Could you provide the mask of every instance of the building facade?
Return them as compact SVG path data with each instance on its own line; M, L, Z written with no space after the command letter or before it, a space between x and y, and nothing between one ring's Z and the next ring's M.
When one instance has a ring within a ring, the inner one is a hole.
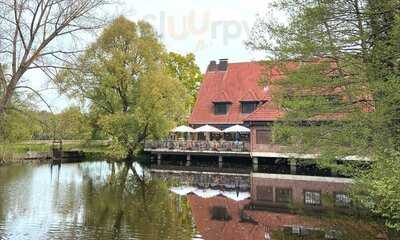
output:
M155 155L160 162L163 155L185 155L187 162L186 166L191 166L190 162L194 156L202 156L217 157L220 168L224 165L224 158L230 157L247 158L252 164L251 177L251 190L252 200L256 203L272 205L278 205L284 201L286 205L303 203L317 208L325 206L322 200L322 195L331 196L347 203L347 195L343 195L352 179L340 178L332 171L328 170L320 174L303 166L299 166L299 162L316 158L314 154L300 154L288 152L287 147L274 144L272 137L272 125L284 116L284 112L273 103L270 84L283 78L282 74L277 67L266 69L265 64L258 62L229 63L227 59L222 59L217 62L211 61L204 76L192 113L189 119L189 125L194 128L206 125L210 125L222 130L235 125L241 125L250 129L250 133L243 134L240 138L240 143L227 140L223 134L214 134L220 137L214 137L215 142L210 143L210 138L206 139L200 135L196 136L195 140L172 142L164 142L146 146L145 150ZM296 68L295 64L291 63L289 67ZM258 168L262 164L267 167ZM225 141L221 140L221 135Z
M270 80L274 81L282 78L281 72L276 68L269 69L267 73L264 63L257 62L229 63L227 59L221 59L218 64L216 61L211 61L206 72L198 94L198 97L189 120L189 124L194 127L208 124L223 129L232 125L239 124L251 128L250 141L250 152L279 152L279 146L274 146L272 142L271 131L271 127L273 123L283 117L284 113L272 102L271 87L265 80L265 76L268 75Z

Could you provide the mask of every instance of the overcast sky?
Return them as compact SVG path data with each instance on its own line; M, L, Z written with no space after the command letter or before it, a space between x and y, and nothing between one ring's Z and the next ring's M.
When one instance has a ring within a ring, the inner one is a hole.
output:
M254 52L246 48L244 41L248 38L248 34L252 27L257 15L266 13L271 0L158 0L133 1L135 0L122 0L121 5L115 6L109 10L111 15L124 15L132 20L144 19L152 24L158 32L168 51L173 51L183 54L190 53L194 53L198 64L203 72L204 72L210 60L217 60L221 58L228 58L230 62L240 62L245 61L258 60L264 57L263 53ZM45 97L54 107L54 111L60 111L64 108L74 103L65 97L58 95L55 90L50 90L43 92ZM47 87L44 83L38 84L32 85L37 89L42 89Z

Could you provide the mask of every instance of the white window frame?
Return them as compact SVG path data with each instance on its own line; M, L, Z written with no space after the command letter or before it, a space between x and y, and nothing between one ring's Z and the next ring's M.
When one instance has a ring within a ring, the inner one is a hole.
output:
M314 206L318 206L322 205L322 196L321 191L309 190L305 190L304 193L304 204L307 205Z

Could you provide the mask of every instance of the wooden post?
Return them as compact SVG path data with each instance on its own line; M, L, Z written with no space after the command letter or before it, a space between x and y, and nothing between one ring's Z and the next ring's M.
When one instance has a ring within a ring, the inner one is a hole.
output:
M187 154L186 159L186 166L190 166L191 164L191 155L189 154Z
M257 157L253 157L252 159L253 167L253 171L256 172L258 171L258 158Z
M161 153L158 153L157 156L157 165L161 165L162 156Z
M297 172L297 160L293 159L291 159L290 162L290 170L291 174L295 175Z

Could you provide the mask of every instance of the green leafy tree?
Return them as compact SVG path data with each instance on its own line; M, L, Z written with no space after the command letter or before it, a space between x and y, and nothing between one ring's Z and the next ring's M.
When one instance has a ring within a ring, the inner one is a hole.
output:
M34 140L52 140L55 138L57 138L56 133L58 129L58 125L57 116L54 114L50 112L46 111L32 111L26 114L30 116L31 121L31 125L33 129L33 133L32 138Z
M188 94L187 103L186 101L187 114L190 114L194 104L196 100L197 94L200 87L201 82L203 78L200 69L196 63L195 55L191 53L186 55L181 55L177 53L171 52L168 53L166 63L168 72L170 73L172 77L178 79L184 86Z
M88 121L85 115L81 111L79 107L72 106L66 109L61 113L56 115L57 123L57 127L56 131L57 137L63 139L74 140L89 139L91 131L89 124L88 126Z
M0 122L0 143L12 143L30 140L51 140L55 138L59 139L78 140L90 138L91 129L88 117L82 113L79 107L69 107L59 114L55 114L45 111L30 110L29 108L22 108L24 110L16 111L10 111L2 117L5 120ZM21 110L21 106L17 107Z
M399 172L387 175L386 172L397 172L392 167L398 164L398 156L392 152L398 152L400 144L399 132L400 128L399 119L400 89L399 60L400 2L392 0L372 1L364 0L276 0L273 5L273 12L285 13L289 23L281 23L270 18L260 18L253 29L253 33L248 45L253 48L267 51L270 57L267 62L267 67L279 66L286 77L282 80L275 80L267 76L267 81L273 85L272 89L275 100L286 113L285 119L274 127L274 136L276 141L291 146L298 151L320 153L319 164L332 167L359 180L355 187L364 191L356 191L355 199L364 196L369 200L359 202L387 220L388 226L399 228L400 219L396 213L400 212L400 207L397 203L400 199L400 186L397 182ZM357 156L372 159L369 170L360 171L360 163L337 165L337 159L343 159L349 156Z
M25 140L29 140L33 138L37 130L41 128L41 124L39 120L42 116L38 112L34 110L33 103L32 99L27 97L20 94L14 94L12 104L9 105L8 110L6 114L0 116L0 143L13 143Z
M186 92L179 80L171 77L166 68L166 52L156 33L149 23L141 21L136 23L130 21L123 17L119 17L109 26L105 29L95 43L88 48L80 59L76 67L80 67L79 71L65 71L59 77L62 89L74 96L89 100L90 109L98 114L98 122L102 129L112 140L113 151L114 155L131 159L142 147L143 141L147 138L158 138L167 134L168 130L174 126L175 122L183 118L184 114L184 104L186 97Z
M11 111L6 115L1 117L0 124L0 143L12 143L23 140L27 140L31 139L34 131L35 126L34 122L32 125L31 119L27 115L26 113Z

